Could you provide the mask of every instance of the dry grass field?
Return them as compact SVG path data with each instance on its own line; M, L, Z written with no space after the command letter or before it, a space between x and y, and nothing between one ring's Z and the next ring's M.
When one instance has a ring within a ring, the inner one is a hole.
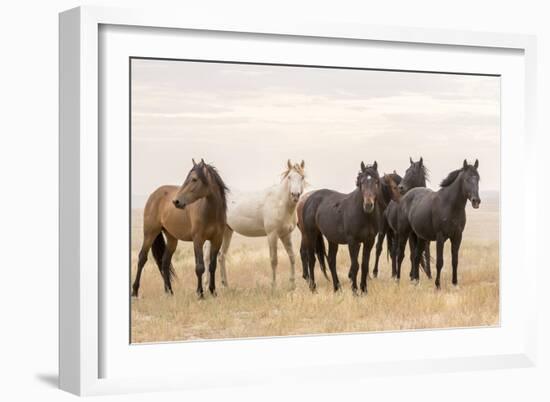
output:
M468 220L463 238L459 262L459 287L451 286L450 243L445 244L445 263L442 274L442 290L436 291L433 282L421 272L420 284L415 286L408 281L410 266L407 254L403 267L401 283L395 283L390 277L390 265L382 254L379 278L369 280L369 296L353 296L347 278L349 258L346 246L341 246L338 255L338 272L344 291L334 294L331 286L318 271L317 277L318 291L312 295L302 277L298 251L300 235L298 229L294 233L294 247L297 255L296 278L296 290L291 290L289 284L289 262L283 247L279 245L278 287L273 290L271 286L271 272L266 238L250 239L235 235L227 262L228 288L222 288L217 274L218 296L214 298L205 290L205 299L198 300L195 293L196 279L194 268L194 256L191 243L180 242L173 259L178 276L173 285L174 297L165 296L159 271L150 255L143 273L139 298L131 300L131 337L133 343L186 340L233 338L311 334L483 326L493 326L499 324L499 218L498 197L483 195L480 210L467 209ZM142 238L142 211L135 210L133 214L132 241L132 282L135 276L137 257ZM432 243L432 256L435 256L435 247ZM435 263L431 270L435 274Z

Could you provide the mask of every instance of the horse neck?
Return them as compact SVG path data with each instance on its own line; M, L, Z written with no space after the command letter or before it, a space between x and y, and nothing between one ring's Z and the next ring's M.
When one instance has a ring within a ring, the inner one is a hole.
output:
M453 209L460 210L464 210L467 202L467 198L464 194L463 187L462 173L460 173L453 182L449 185L440 189L439 192L444 200L448 205L451 205Z
M284 211L289 213L289 214L293 213L296 207L297 203L291 203L289 195L289 183L286 179L277 185L277 197L279 198L280 204L284 206Z
M205 208L207 208L207 212L213 219L217 221L226 222L226 212L223 203L223 197L220 190L218 189L217 184L211 182L210 185L212 190L211 190L210 194L205 197L206 203Z
M426 180L425 176L422 176L419 180L415 187L421 187L425 188L427 186L426 181Z

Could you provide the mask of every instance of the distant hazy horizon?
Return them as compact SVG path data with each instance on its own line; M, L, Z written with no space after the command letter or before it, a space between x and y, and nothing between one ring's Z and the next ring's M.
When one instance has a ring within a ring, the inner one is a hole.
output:
M421 155L430 171L429 187L437 190L440 181L451 171L460 167L465 157L471 164L477 157L480 162L480 190L482 194L500 190L500 78L494 77L359 70L333 69L133 59L132 65L132 204L139 209L149 194L162 184L181 184L191 166L191 158L202 159L216 166L232 191L253 191L277 183L288 159L298 162L304 159L310 189L329 188L344 192L352 191L360 162L371 163L377 159L380 173L396 171L403 176L410 157L417 161Z

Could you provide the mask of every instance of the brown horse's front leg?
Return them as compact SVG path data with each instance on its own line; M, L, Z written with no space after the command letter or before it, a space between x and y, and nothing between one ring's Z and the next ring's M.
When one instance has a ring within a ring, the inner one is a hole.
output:
M199 298L203 298L204 294L202 282L202 277L205 271L203 249L204 240L200 239L196 239L192 242L194 243L195 263L195 270L197 278L197 289L196 291ZM210 260L215 260L214 258Z
M374 244L375 237L370 235L363 244L363 248L361 268L361 274L360 289L362 293L367 293L367 280L369 268L369 263L370 255L372 248Z
M220 244L212 243L210 258L209 271L209 290L212 295L215 296L217 295L215 287L215 273L217 265L217 259L220 249Z

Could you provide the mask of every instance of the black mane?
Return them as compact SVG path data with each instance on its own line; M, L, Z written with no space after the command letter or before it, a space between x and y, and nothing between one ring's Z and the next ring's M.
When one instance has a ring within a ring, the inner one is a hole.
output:
M469 165L467 167L458 169L451 172L448 175L440 184L441 187L447 187L453 183L461 173L467 171L465 170L470 170L474 172L475 174L479 176L476 169L473 166Z
M214 182L217 186L220 193L222 199L222 203L224 214L226 213L227 209L227 192L229 192L229 188L228 188L219 174L217 170L214 166L205 163L204 166L207 170L212 178ZM198 169L203 175L204 175L203 169ZM199 175L200 177L200 172Z

